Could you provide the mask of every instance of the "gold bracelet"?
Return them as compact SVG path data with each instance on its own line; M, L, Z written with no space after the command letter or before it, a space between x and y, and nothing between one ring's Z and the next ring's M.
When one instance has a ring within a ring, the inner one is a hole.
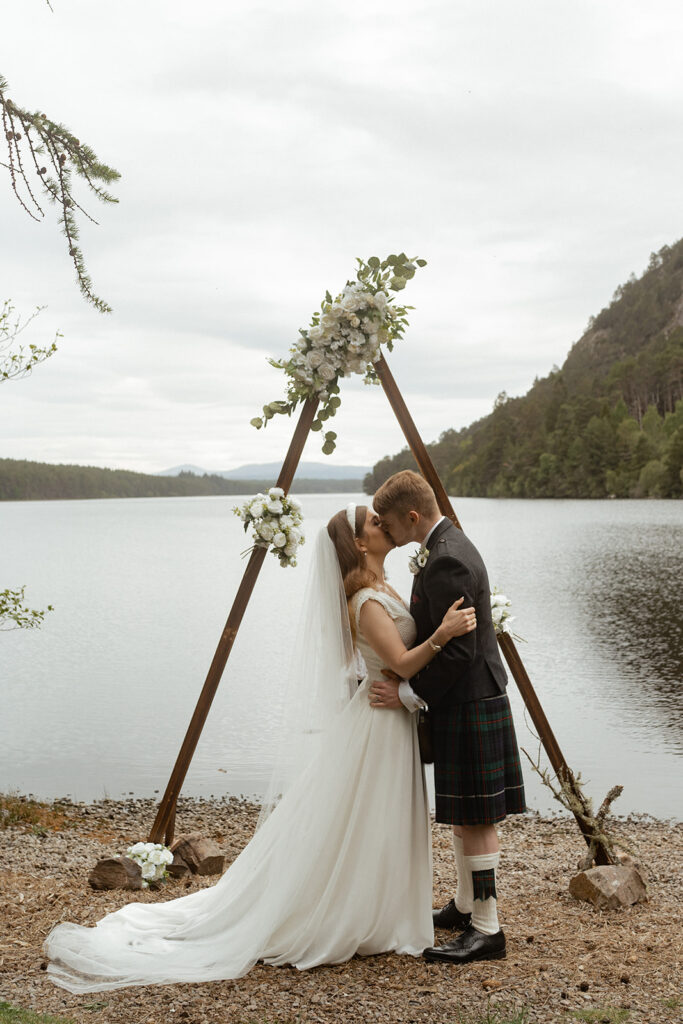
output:
M436 653L440 652L443 648L439 645L434 643L430 637L427 641L432 650Z

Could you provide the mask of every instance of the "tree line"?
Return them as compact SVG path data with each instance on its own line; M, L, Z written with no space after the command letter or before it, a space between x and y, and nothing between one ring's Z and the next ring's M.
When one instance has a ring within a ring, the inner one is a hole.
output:
M157 476L121 470L73 465L56 465L24 460L0 459L0 501L165 497L254 494L274 485L276 479L250 480L232 480L213 474L199 475L183 471L177 476ZM361 480L309 480L296 480L293 489L297 494L312 493L358 492L362 489Z

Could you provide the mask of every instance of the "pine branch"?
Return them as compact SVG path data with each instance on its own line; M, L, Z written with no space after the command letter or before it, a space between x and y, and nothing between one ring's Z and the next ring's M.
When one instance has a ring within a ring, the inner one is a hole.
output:
M35 220L43 220L44 212L31 186L24 157L29 156L44 195L59 208L58 220L67 241L69 255L73 263L80 289L85 299L101 312L111 312L109 305L96 295L79 244L79 230L74 211L78 211L94 223L98 223L73 196L72 189L72 174L81 178L97 199L104 203L118 203L117 199L103 186L116 182L120 176L119 172L100 161L92 149L77 138L63 125L51 120L44 113L27 111L5 96L8 86L6 81L0 74L0 103L8 163L0 162L9 172L12 191L25 212ZM49 164L54 172L48 175Z

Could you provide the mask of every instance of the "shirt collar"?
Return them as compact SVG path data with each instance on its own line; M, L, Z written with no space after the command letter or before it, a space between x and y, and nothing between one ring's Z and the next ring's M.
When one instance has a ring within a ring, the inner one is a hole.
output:
M429 540L434 532L437 528L446 518L443 514L439 519L433 526L425 538L422 543L422 547L428 548L428 544Z

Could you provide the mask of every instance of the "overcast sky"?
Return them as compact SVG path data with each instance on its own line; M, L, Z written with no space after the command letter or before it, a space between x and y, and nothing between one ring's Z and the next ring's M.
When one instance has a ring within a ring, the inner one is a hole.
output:
M108 317L97 313L80 298L53 209L39 226L19 210L0 167L0 294L23 312L47 305L25 341L49 342L58 328L64 335L57 354L28 379L0 389L0 456L119 467L152 472L186 461L215 471L283 457L294 425L284 418L258 433L248 423L265 402L281 397L286 379L265 358L284 354L327 290L337 292L354 270L354 257L402 251L429 260L402 295L415 306L409 332L388 360L425 441L486 414L500 390L519 395L561 361L621 281L645 268L650 252L681 237L683 149L683 6L676 0L320 0L119 0L113 5L76 0L26 0L3 9L0 66L16 102L60 120L122 174L117 208L85 202L101 226L82 228L82 243L96 289L114 308ZM383 394L353 379L344 383L335 462L369 464L405 443ZM303 457L322 458L314 435Z

